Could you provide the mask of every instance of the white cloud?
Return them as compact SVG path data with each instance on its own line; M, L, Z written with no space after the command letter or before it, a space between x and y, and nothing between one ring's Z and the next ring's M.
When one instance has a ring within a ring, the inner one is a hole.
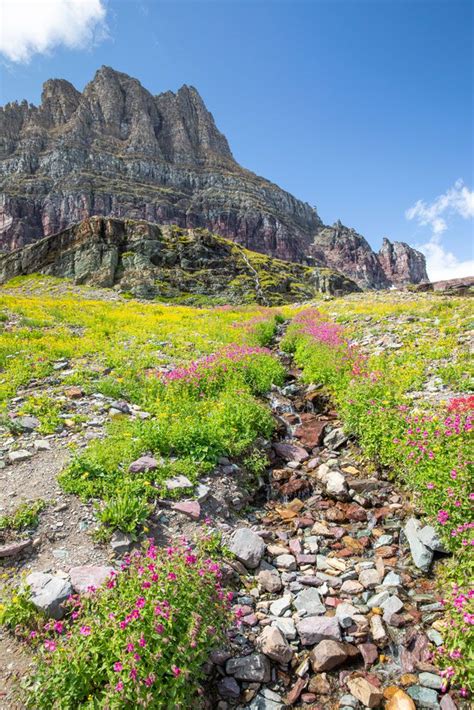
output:
M44 54L61 45L71 48L84 48L107 35L105 22L106 10L102 0L1 0L0 21L0 52L11 62L28 63L34 54Z
M456 216L466 220L474 217L474 193L460 179L443 194L430 203L419 200L404 213L408 220L416 220L419 225L423 227L429 226L432 232L430 240L416 247L426 255L428 277L433 281L457 278L474 275L474 259L461 261L451 252L445 248L441 240L441 235L448 229L449 219Z

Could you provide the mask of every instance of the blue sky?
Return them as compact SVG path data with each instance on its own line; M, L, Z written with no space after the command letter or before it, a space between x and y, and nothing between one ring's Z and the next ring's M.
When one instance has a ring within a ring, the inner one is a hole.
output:
M338 219L362 233L378 249L383 236L426 247L433 276L457 276L473 268L473 215L472 1L464 0L69 0L81 6L72 18L64 13L64 0L51 0L60 16L48 16L41 1L24 8L32 0L3 0L7 28L0 37L2 55L0 103L25 98L38 104L42 82L51 77L65 77L81 90L100 65L106 64L137 77L153 93L179 88L184 82L196 86L228 140L237 160L244 166L268 178L314 206L327 224Z

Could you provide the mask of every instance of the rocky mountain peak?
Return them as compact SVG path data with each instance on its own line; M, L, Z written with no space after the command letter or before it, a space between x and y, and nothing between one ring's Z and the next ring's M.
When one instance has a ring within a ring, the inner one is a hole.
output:
M25 102L9 104L0 110L0 248L7 251L60 231L89 216L141 219L188 228L205 227L250 249L295 262L313 262L336 269L365 288L385 288L391 285L426 279L423 256L406 245L396 243L391 250L384 245L378 257L362 235L338 222L331 227L324 226L315 209L268 181L242 168L234 159L226 138L219 129L195 87L184 85L177 91L152 95L138 80L103 65L81 93L65 79L51 79L44 84L40 107Z

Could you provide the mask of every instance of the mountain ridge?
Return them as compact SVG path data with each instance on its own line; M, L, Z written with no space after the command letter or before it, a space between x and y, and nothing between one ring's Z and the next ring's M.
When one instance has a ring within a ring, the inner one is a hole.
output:
M98 215L129 219L142 219L159 224L176 224L183 228L207 228L252 250L286 260L336 268L364 288L383 288L427 281L424 257L407 245L400 243L380 259L362 235L357 235L357 249L354 240L355 231L336 223L332 228L324 225L316 210L271 182L243 168L235 161L226 138L219 130L196 89L186 84L176 92L167 91L154 96L135 78L103 66L81 92L63 78L45 81L40 106L34 106L25 102L8 104L0 110L0 247L7 251L60 231L88 216ZM322 242L329 240L330 248L322 248Z

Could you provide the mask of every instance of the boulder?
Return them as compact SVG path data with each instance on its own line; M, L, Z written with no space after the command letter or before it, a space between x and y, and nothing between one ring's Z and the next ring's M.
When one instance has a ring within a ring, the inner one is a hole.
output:
M259 564L265 552L265 545L261 537L251 530L243 527L236 530L230 539L229 548L230 552L234 554L238 560L244 564L248 569L255 569Z
M320 595L315 588L310 587L300 592L295 598L294 605L300 615L311 616L316 616L325 613L326 609L325 605L322 603Z
M281 664L285 664L289 662L293 655L293 651L289 645L285 637L279 629L275 626L266 626L258 638L256 643L257 649L274 661Z
M47 573L37 572L33 572L27 576L26 581L30 591L30 598L34 605L49 617L56 619L62 619L64 612L62 605L73 592L72 587L68 579Z
M76 593L83 593L92 587L95 589L103 585L106 580L110 577L113 567L107 566L78 566L70 569L69 574L72 587Z
M159 464L157 460L153 457L149 456L143 456L138 459L130 464L129 468L129 472L134 473L141 473L157 469Z
M325 639L340 641L342 640L340 626L337 617L314 616L310 616L299 621L296 626L302 646L308 646L316 644Z
M349 689L351 693L355 697L366 707L371 708L378 707L381 703L383 699L383 694L379 688L371 683L366 678L360 677L356 677L348 680L347 683Z
M245 656L229 659L226 664L226 673L240 680L251 682L257 682L264 683L269 682L271 674L271 667L268 659L263 653L254 653Z
M407 522L404 528L404 532L407 539L414 564L420 569L425 572L429 570L433 557L433 551L426 546L420 538L421 526L420 522L415 518L410 518Z
M342 664L348 658L348 654L343 643L329 639L326 639L319 642L312 651L310 655L311 664L314 672L317 673L330 670Z

